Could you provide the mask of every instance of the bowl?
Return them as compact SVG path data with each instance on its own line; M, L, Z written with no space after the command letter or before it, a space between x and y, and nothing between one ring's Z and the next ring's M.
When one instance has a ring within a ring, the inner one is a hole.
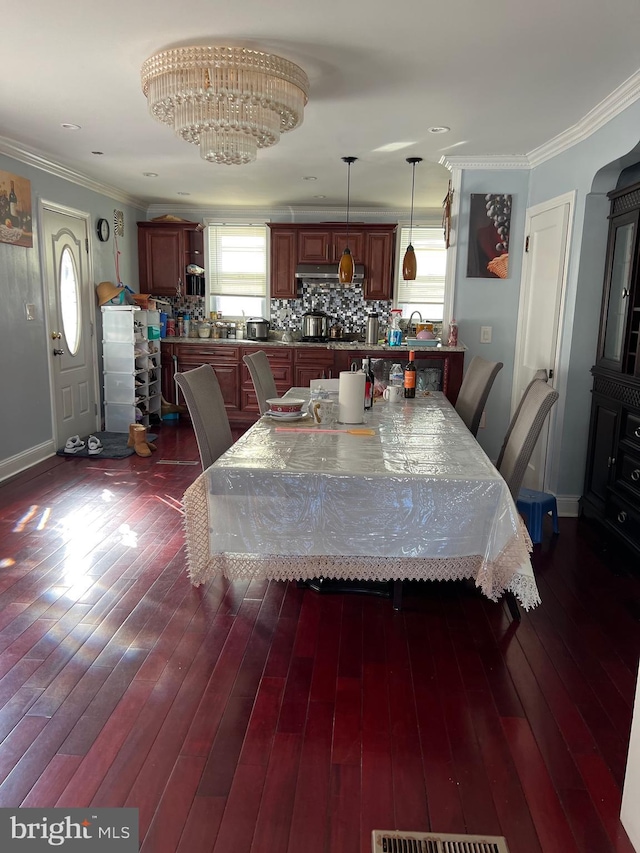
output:
M428 339L414 338L408 337L405 341L406 346L410 349L417 347L437 347L440 343L440 339Z
M282 414L301 413L302 409L305 404L305 401L297 398L271 398L266 401L269 406L271 411Z

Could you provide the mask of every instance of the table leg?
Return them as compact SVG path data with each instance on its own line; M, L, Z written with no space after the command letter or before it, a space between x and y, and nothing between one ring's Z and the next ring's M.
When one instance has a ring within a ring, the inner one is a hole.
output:
M402 602L403 580L393 580L393 609L396 611L400 611L402 608Z

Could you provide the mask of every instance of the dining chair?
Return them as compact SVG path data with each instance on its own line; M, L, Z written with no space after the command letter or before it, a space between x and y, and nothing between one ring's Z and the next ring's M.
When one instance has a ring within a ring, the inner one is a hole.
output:
M559 396L557 392L543 380L537 379L532 382L524 395L517 412L509 427L509 435L500 458L496 466L506 482L515 501L517 500L528 465L545 420Z
M203 470L213 464L234 443L222 393L214 370L211 365L206 364L186 372L175 374L175 380L184 396L195 433Z
M534 374L532 379L526 387L512 417L504 437L503 442L496 464L499 471L507 442L510 437L513 426L517 419L524 400L527 394L535 381L540 380L546 383L548 380L548 374L546 369L539 369Z
M496 376L503 366L503 362L491 362L479 356L475 356L470 363L464 375L455 406L457 412L471 433L476 436L483 411Z
M279 396L276 386L274 377L266 353L260 350L255 353L244 355L243 359L249 370L254 387L261 415L263 415L268 411L269 407L267 400Z

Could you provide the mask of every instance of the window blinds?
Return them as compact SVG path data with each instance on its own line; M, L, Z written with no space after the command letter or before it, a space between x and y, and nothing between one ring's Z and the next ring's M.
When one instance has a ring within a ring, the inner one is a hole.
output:
M401 229L399 257L397 303L443 303L446 267L446 251L442 229L417 226L413 226L411 241L416 255L417 267L416 280L406 282L402 277L402 267L404 255L409 244L410 230L407 226Z
M210 292L215 295L240 296L266 296L267 288L267 226L239 225L208 225L208 248L209 268L208 272Z

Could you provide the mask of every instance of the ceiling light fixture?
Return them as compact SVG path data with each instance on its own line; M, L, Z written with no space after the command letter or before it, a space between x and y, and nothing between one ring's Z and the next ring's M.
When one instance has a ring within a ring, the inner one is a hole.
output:
M445 133L450 131L450 127L446 126L436 126L428 128L428 132L435 134L440 134Z
M417 263L414 248L412 244L413 213L414 207L415 164L422 162L422 158L418 157L405 158L407 162L412 165L412 180L411 203L410 223L409 244L406 250L403 261L403 280L415 280L417 272Z
M351 165L358 159L355 157L342 157L343 162L347 163L348 171L347 198L346 225L346 246L341 256L338 270L339 280L341 284L350 284L353 280L353 258L350 251L349 244L349 222L350 200L350 173Z
M143 176L153 178L158 177L158 173L150 172L142 172Z
M142 66L142 86L151 115L159 121L171 125L177 136L200 147L200 156L207 161L228 164L244 164L256 160L257 149L277 144L282 133L292 130L302 123L304 107L308 99L309 80L306 74L299 66L279 56L245 48L216 46L190 46L166 50L149 57Z
M81 130L81 126L77 125L78 124L66 123L62 123L60 127L66 130L74 131Z

